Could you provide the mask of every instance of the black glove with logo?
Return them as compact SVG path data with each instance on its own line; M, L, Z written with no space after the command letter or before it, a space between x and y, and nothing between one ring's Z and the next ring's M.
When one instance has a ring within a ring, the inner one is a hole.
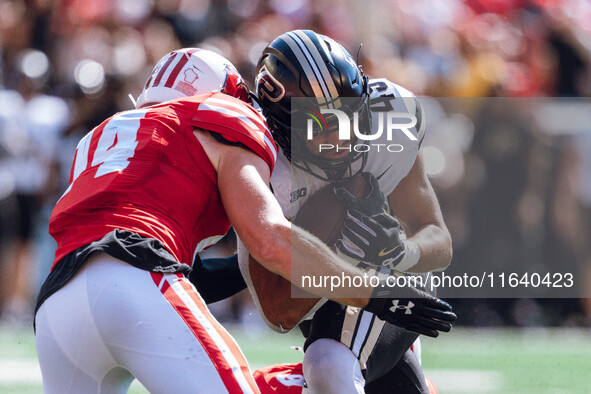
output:
M452 307L446 302L440 299L425 294L425 298L402 298L398 299L386 298L372 298L364 309L374 314L379 318L385 321L405 329L434 338L438 336L440 332L449 332L457 317L452 311Z
M369 216L383 212L388 213L388 206L384 194L380 191L378 179L371 173L367 172L364 172L360 175L366 177L371 186L371 193L365 198L357 198L351 194L348 190L343 187L339 187L337 183L334 189L336 197L343 206L348 210L354 209L359 210L367 216Z
M404 256L406 252L405 245L400 237L401 233L400 224L396 218L386 213L381 213L368 217L358 210L353 210L348 211L345 221L345 225L342 231L342 238L336 241L336 246L341 252L350 257L356 259L369 263L386 267L390 269L394 269Z

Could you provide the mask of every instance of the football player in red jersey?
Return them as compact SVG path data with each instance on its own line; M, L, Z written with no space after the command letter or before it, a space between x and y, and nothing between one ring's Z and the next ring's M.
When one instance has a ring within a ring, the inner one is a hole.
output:
M363 275L361 271L344 263L317 239L289 224L268 186L277 155L273 139L261 115L245 102L248 93L239 74L228 60L210 51L188 48L169 53L158 62L137 101L137 109L117 113L89 132L78 144L71 172L70 184L54 208L48 228L58 245L52 270L41 288L36 309L36 340L45 393L86 392L125 392L135 376L150 392L235 393L258 391L243 355L234 340L211 315L195 287L186 278L197 253L218 241L233 225L251 254L270 271L289 279L292 256L313 275ZM372 288L362 288L358 298L336 299L345 303L370 309L395 319L396 313L370 298ZM438 319L452 319L446 305L436 305ZM332 297L329 289L319 289L319 296Z

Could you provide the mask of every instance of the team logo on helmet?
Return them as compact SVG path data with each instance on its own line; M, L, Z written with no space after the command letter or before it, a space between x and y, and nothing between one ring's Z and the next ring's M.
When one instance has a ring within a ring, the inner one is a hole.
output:
M191 84L192 84L199 78L196 72L192 69L186 69L184 73L184 82Z
M257 90L257 94L259 98L263 96L272 102L277 102L283 98L285 94L285 89L283 85L272 75L267 70L266 66L263 66L259 71L256 82Z
M199 77L196 72L192 69L186 69L184 72L184 79L178 81L174 88L179 91L188 96L192 96L197 93L197 89L193 85L195 81L199 79Z

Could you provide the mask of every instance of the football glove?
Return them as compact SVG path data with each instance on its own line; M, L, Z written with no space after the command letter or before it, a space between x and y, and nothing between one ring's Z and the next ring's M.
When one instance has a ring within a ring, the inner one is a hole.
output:
M344 254L352 258L391 269L395 269L396 267L404 257L406 252L406 248L401 236L401 229L400 224L396 218L386 213L381 213L371 216L366 216L361 211L354 209L348 211L344 227L342 231L342 238L336 241L336 247Z
M371 187L371 193L365 198L357 198L350 193L346 188L335 185L335 194L340 203L348 210L354 209L359 210L368 216L384 212L390 212L384 195L380 190L378 180L373 174L366 172L360 174L368 179Z
M405 329L424 335L436 338L440 332L449 332L457 317L452 311L452 307L446 302L438 298L426 295L424 298L372 298L364 309L374 314L379 318L385 321Z

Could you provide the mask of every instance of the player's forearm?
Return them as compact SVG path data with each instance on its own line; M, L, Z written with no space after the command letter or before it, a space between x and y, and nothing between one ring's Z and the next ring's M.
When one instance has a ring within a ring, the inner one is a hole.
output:
M365 278L369 275L341 259L335 254L320 240L299 227L293 225L286 228L280 226L273 231L273 246L267 249L258 256L251 251L252 255L266 268L288 280L296 286L317 296L331 299L349 305L360 307L366 306L373 289L369 284L369 280L364 280L361 287L348 287L348 283L358 283L360 279L353 279L357 277ZM309 286L310 283L319 283L322 282L322 286ZM340 286L336 282L331 278L339 278Z
M303 277L317 278L326 278L337 277L344 278L343 282L353 283L354 276L363 276L363 272L337 257L321 240L294 226L285 218L277 201L268 188L269 169L261 159L246 151L228 151L222 163L218 165L218 185L227 214L236 231L254 258L261 263L264 267L290 281L295 285L320 297L335 298L332 290L336 291L335 287L326 286L307 288L302 284ZM355 306L365 306L372 291L368 283L366 287L347 290L347 296L337 300ZM295 269L292 274L292 261Z
M368 277L367 273L353 266L337 256L326 244L299 227L292 226L292 265L291 280L293 284L319 296L331 299L338 302L353 306L362 307L366 305L373 290L369 284L369 280L360 281L359 278ZM342 286L332 288L328 286L309 288L303 281L308 278L327 278L331 280L339 278ZM362 287L346 287L347 283L361 283Z
M418 263L408 270L408 272L419 273L434 271L439 271L444 269L450 264L453 253L451 236L447 230L435 225L431 224L425 226L417 232L411 236L408 240L415 243L420 249L420 257Z

